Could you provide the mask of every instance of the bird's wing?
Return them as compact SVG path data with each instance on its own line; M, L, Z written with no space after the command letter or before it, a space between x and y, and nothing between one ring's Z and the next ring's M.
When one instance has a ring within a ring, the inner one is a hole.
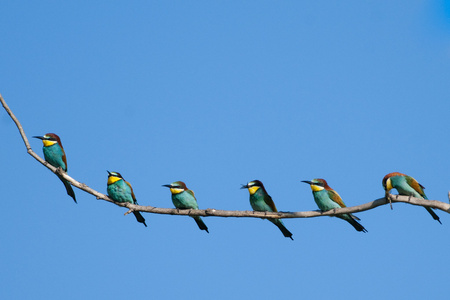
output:
M195 195L193 191L189 189L187 189L186 192L187 192L194 197L195 201L197 201L195 197Z
M126 181L124 182L129 186L131 193L131 194L134 204L137 204L136 198L132 187L130 183Z
M270 195L266 194L264 197L264 202L271 208L273 212L277 212L277 209Z
M341 207L346 207L346 206L342 200L339 194L334 190L327 190L329 196L331 200L338 204Z
M63 171L67 172L68 169L66 157L64 149L61 147L62 153L62 159L65 165L65 170Z
M423 197L426 198L426 196L423 189L425 188L420 184L419 185L418 181L413 178L409 176L405 176L405 178L408 184Z

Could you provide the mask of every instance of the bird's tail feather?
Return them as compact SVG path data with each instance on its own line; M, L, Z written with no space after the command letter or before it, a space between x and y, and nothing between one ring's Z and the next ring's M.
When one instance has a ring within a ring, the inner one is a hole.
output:
M283 222L279 219L268 219L279 228L282 233L283 233L284 237L287 237L293 240L292 236L293 234L284 226Z
M208 228L201 218L199 217L193 217L199 228L199 229L204 230L209 233Z
M70 183L61 176L58 175L58 177L63 183L66 189L68 195L72 197L75 202L76 203L77 203L74 191Z
M357 221L361 221L359 220L361 219L356 216L352 214L349 215L355 220Z
M361 232L368 232L361 224L352 218L346 220L358 231Z
M148 226L146 225L144 217L142 216L140 212L138 212L134 211L133 214L135 215L136 219L139 223L143 223L145 226L146 227Z
M430 214L433 218L433 219L437 221L441 224L442 224L439 217L430 207L426 207L426 209Z

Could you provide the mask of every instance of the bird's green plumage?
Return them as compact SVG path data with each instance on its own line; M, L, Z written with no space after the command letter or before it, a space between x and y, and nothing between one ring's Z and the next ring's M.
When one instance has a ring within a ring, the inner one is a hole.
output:
M396 189L400 195L410 196L422 199L428 199L424 191L424 187L417 182L412 176L404 175L398 175L389 177L392 187ZM442 224L438 215L429 207L425 207L425 208L433 218L435 220Z
M250 194L250 203L253 210L257 211L261 211L276 212L277 210L275 205L271 197L265 190L261 182L261 186L254 194ZM290 237L293 241L292 234L285 226L281 219L276 219L268 218L268 220L278 227L285 237Z
M34 137L45 141L50 139L55 142L54 144L46 147L44 142L43 152L45 160L51 165L57 168L61 168L65 172L67 172L67 163L66 159L65 152L60 141L60 138L55 134L49 133L42 137L38 136ZM66 189L67 194L72 197L76 204L77 203L74 191L70 183L61 176L57 174L58 178L62 181Z
M182 192L177 194L172 194L172 201L175 207L179 209L199 209L198 204L194 195L192 191L190 190L186 190ZM199 229L207 231L209 234L208 228L201 218L201 217L197 216L192 218L196 221L196 222L199 228Z
M310 181L302 181L310 185L313 192L313 196L316 203L320 210L324 211L328 211L333 209L346 207L346 206L339 194L334 190L329 187L325 179L314 179ZM359 223L356 221L360 219L351 214L341 214L336 217L343 219L352 225L357 231L366 232L368 231Z
M134 195L134 193L130 183L129 183L122 178L112 183L107 185L107 192L110 198L117 202L122 202L120 203L126 202L134 204L138 204ZM139 223L143 223L147 227L144 217L138 212L134 211L133 214L135 215L136 219ZM120 173L110 173L110 176L116 176L111 174L117 174L121 177Z
M57 143L54 144L50 146L44 147L43 146L43 151L45 160L53 166L57 168L60 167L63 171L67 172L67 166L62 157L66 154L65 153L61 146Z
M271 196L266 193L263 188L259 188L254 194L250 195L250 203L253 210L258 211L267 211L272 212L277 211Z
M186 190L182 192L177 194L172 194L172 201L175 207L179 209L199 209L198 204L195 197L192 192L188 192L191 190Z
M108 194L114 201L123 203L124 202L133 203L131 204L136 204L135 198L134 200L132 196L132 191L130 185L128 185L124 179L121 179L107 186L107 190Z
M166 187L183 189L183 191L178 193L172 193L172 201L175 207L179 209L191 209L198 210L199 208L195 195L193 191L187 188L184 182L178 181L169 185L165 185ZM198 225L199 229L204 230L209 233L208 228L200 216L192 217Z
M328 190L324 189L322 190L313 192L314 199L316 203L320 210L325 211L331 210L337 208L346 207L342 200L337 193L333 190ZM367 231L359 222L355 221L360 219L350 214L344 214L336 216L348 222L358 231L367 232ZM342 206L338 203L340 202L344 205Z
M394 176L390 177L392 187L396 189L401 195L412 196L418 198L424 199L428 199L423 190L423 187L419 185L417 181L413 178L409 176L405 175L406 176Z

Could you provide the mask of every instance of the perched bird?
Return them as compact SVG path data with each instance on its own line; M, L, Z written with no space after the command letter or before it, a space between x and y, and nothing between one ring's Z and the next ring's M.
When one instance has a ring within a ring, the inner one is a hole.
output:
M277 212L277 209L271 197L267 192L264 187L261 181L257 180L252 180L254 181L249 182L245 185L242 185L241 189L248 189L250 196L250 204L254 211L260 211ZM268 220L274 224L278 227L285 237L289 237L293 241L292 234L284 225L281 219L268 218Z
M187 188L185 183L181 181L177 181L170 184L162 185L165 187L169 187L172 195L172 201L175 207L179 209L191 209L198 210L199 208L193 191ZM198 225L199 229L204 230L209 233L208 228L201 218L200 216L195 216L191 218L193 218Z
M388 196L391 189L397 189L399 195L411 196L422 199L428 199L424 192L424 187L420 184L413 178L405 174L397 172L393 172L386 175L383 179L382 184L385 190L386 198L390 200ZM425 207L425 208L435 220L442 224L439 217L430 207ZM392 203L391 206L392 209Z
M60 139L59 136L53 133L48 133L43 136L33 136L33 138L41 139L43 142L43 151L45 160L51 165L57 168L61 168L65 172L67 172L67 162L65 152ZM75 194L70 183L58 174L56 174L63 183L66 189L68 195L72 197L76 204L77 203L76 199Z
M330 187L324 179L314 179L310 181L302 181L302 182L309 184L311 188L313 193L314 199L320 210L325 211L331 210L337 208L342 208L346 206L337 192ZM357 231L366 232L368 231L358 222L361 219L351 214L342 214L335 217L337 217L349 222Z
M121 174L117 172L110 172L108 170L107 192L110 198L117 202L122 202L120 203L126 202L134 204L138 204L135 197L131 184L129 182L125 181ZM133 211L137 221L144 224L147 228L144 217L137 211Z

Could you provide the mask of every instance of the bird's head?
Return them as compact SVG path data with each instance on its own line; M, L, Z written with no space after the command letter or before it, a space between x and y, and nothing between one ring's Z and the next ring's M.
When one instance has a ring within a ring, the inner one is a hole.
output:
M108 173L108 180L107 185L108 185L112 184L120 180L123 180L123 178L121 174L117 172L113 172L107 171Z
M43 136L33 136L33 138L41 139L43 141L44 147L52 146L53 145L57 143L62 147L62 145L59 136L53 133L48 133Z
M326 189L331 189L328 185L326 181L326 180L318 178L310 181L301 181L308 184L309 184L313 192L317 192Z
M181 181L177 181L170 184L162 185L162 186L170 188L171 193L174 194L178 194L188 189L185 183Z
M383 178L382 183L383 187L387 193L388 192L393 188L393 187L391 178L397 176L404 176L406 175L398 172L393 172L388 174Z
M250 194L251 195L255 194L261 187L265 192L265 189L261 181L257 180L254 180L249 182L245 185L243 185L242 184L241 189L243 189L247 188Z

